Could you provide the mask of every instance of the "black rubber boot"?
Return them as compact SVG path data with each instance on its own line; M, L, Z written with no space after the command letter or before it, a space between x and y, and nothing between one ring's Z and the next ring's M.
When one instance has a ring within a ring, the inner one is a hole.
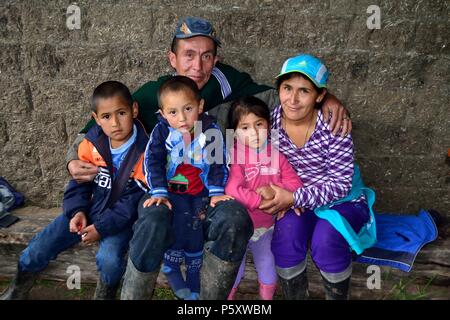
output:
M121 300L150 300L152 296L155 285L159 272L159 270L152 272L141 272L137 270L132 261L129 258L128 261L121 292Z
M226 300L228 295L231 291L233 285L235 281L241 261L233 262L222 260L208 251L205 251L201 273L201 279L200 300Z
M0 300L24 300L28 299L29 292L33 286L35 281L37 277L37 273L23 272L17 270L16 274L6 291L0 296Z
M294 277L290 279L285 279L279 276L279 282L281 286L285 300L303 300L308 299L309 295L308 288L308 282L306 268L303 272Z
M94 300L115 300L116 298L117 291L120 284L120 283L112 287L107 285L106 283L101 280L101 277L99 277L96 288L94 296Z
M326 300L348 300L349 296L349 292L350 282L351 276L346 279L340 282L336 283L332 283L330 282L322 276L325 290L325 296Z

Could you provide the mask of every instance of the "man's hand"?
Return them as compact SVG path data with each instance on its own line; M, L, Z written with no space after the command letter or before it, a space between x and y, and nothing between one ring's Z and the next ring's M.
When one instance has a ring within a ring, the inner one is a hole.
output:
M271 188L275 191L275 195L273 199L268 201L263 201L259 207L262 210L269 214L274 214L280 212L278 211L286 210L290 208L294 205L294 198L293 193L289 191L279 187L271 183Z
M211 207L215 207L218 202L223 201L229 200L233 200L235 199L231 196L227 195L223 195L221 196L212 196L210 200L210 205Z
M256 189L256 193L260 195L261 196L263 200L270 200L274 198L275 194L275 192L270 186L266 185L267 186L263 186Z
M172 206L168 199L163 197L152 197L148 199L143 203L143 207L149 207L155 204L158 206L161 204L163 204L167 206L170 210L172 210Z
M322 110L324 116L324 120L327 124L330 120L330 114L332 115L330 124L330 129L335 136L341 129L341 136L343 137L350 133L352 129L352 124L348 110L344 107L340 101L332 94L328 93L323 103Z
M84 228L80 231L82 235L82 240L83 244L88 245L90 245L97 241L99 241L101 237L100 235L93 224L89 226L85 228Z
M86 228L87 224L87 220L86 216L84 212L80 211L81 212L76 213L70 221L69 226L69 231L72 233L78 233L79 235L83 234L81 232L82 229Z
M99 168L91 163L85 162L81 160L71 160L68 165L67 167L69 172L72 177L77 183L81 183L90 182L94 179L97 174L99 170Z

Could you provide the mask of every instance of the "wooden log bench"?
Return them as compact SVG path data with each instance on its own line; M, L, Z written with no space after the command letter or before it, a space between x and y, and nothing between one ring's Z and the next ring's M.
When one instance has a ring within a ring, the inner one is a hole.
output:
M449 225L442 227L442 233L438 240L425 246L417 256L412 272L408 273L389 267L381 267L381 289L371 289L367 288L368 273L366 264L354 263L354 271L352 277L351 299L396 299L407 298L450 299L450 250ZM62 211L58 208L44 209L33 207L26 207L13 211L14 215L18 216L21 220L8 228L0 229L0 278L7 279L12 277L15 271L18 258L20 253L35 234L49 223ZM80 267L81 273L81 282L86 283L95 283L97 279L95 260L95 254L97 246L86 247L80 244L61 254L41 273L40 278L49 280L66 281L69 275L66 271L70 265L76 265ZM258 290L256 274L250 255L246 262L246 273L238 292L247 299L256 299ZM320 299L324 297L320 274L308 258L308 273L311 297ZM157 282L157 287L169 287L165 278L160 272ZM281 297L281 291L279 287L276 294Z

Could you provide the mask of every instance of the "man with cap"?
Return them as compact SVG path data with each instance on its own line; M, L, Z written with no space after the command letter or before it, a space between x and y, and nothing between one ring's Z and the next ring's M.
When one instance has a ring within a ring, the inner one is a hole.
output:
M180 20L177 25L168 58L171 65L179 75L187 76L196 82L200 90L201 96L205 101L204 111L216 117L221 128L225 129L229 103L239 97L254 95L262 99L270 106L278 105L277 91L273 88L255 83L250 76L218 61L217 49L221 44L215 35L215 31L208 21L200 18L187 17ZM225 299L230 291L248 242L253 232L252 223L244 207L233 200L220 202L213 208L208 208L205 223L205 251L201 277L200 299ZM129 258L121 295L121 299L149 299L153 291L163 254L173 241L172 231L170 227L170 210L164 206L144 208L139 204L139 218L134 226L134 235L130 243ZM149 133L156 123L158 106L157 93L160 86L170 75L165 75L154 81L147 82L132 95L139 106L139 118ZM93 123L91 120L79 135L67 155L68 169L71 175L80 182L92 180L97 173L97 168L78 160L76 154L78 143ZM341 132L351 131L351 121L341 121L347 118L346 111L334 97L330 95L324 104L325 114L333 113L331 126L337 130L343 125Z

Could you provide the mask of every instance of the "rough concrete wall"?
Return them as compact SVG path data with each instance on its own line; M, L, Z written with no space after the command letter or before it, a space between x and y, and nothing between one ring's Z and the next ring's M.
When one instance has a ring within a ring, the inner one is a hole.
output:
M445 212L450 212L450 196L449 167L445 163L445 156L450 144L450 114L449 99L450 43L449 2L444 0L424 1L378 1L374 0L332 1L295 0L275 1L266 0L157 1L77 1L81 11L81 30L68 30L66 26L66 10L71 1L19 1L3 0L0 4L0 174L26 195L29 203L48 207L61 205L64 186L68 179L64 161L66 150L78 131L89 118L88 98L96 84L113 78L124 82L134 90L147 81L169 71L166 54L177 18L184 15L194 15L208 18L213 22L223 43L220 55L225 62L250 73L257 81L271 84L284 59L301 51L309 52L321 56L331 70L330 88L352 112L356 153L367 184L378 192L377 209L414 213L420 208L434 207ZM381 30L369 30L366 25L368 6L374 4L381 7Z

